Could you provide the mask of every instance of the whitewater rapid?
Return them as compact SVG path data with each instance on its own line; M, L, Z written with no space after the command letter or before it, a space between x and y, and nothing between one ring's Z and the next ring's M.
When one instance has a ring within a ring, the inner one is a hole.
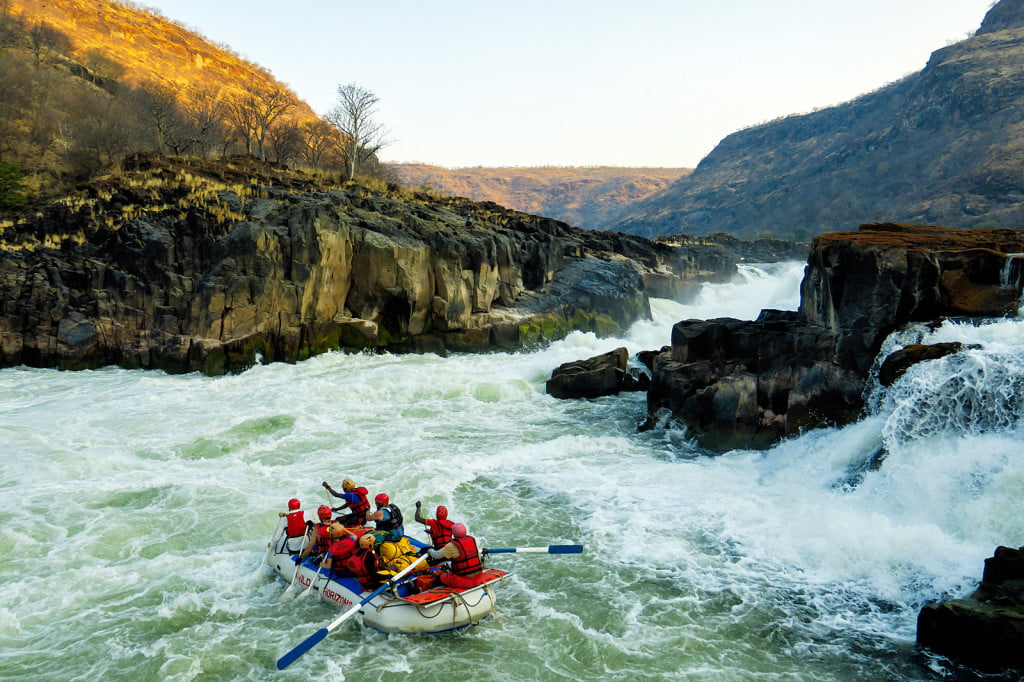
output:
M796 309L803 265L745 266L735 283L705 286L693 304L653 301L654 320L636 324L622 340L577 333L538 352L463 356L327 354L296 365L274 364L219 378L114 369L73 373L23 368L0 370L0 663L0 677L15 679L254 680L271 679L386 680L405 674L420 680L450 679L453 669L482 680L941 680L942 664L919 655L914 644L915 613L926 601L971 592L996 544L1023 545L1020 372L1024 349L1024 327L1017 319L910 330L888 342L962 340L982 348L914 367L891 390L872 393L870 415L846 428L814 430L766 451L735 451L710 458L675 430L635 431L646 412L642 393L584 401L558 401L544 394L544 382L556 365L626 345L631 353L667 345L672 324L680 319L730 316L752 320L761 308ZM351 622L283 673L274 671L274 660L338 614L329 604L312 600L282 603L283 583L256 569L287 498L298 496L309 510L326 501L320 481L338 486L344 476L392 497L411 517L415 501L445 505L488 547L584 544L584 555L494 555L490 564L516 574L498 593L498 617L463 633L436 637L387 636Z

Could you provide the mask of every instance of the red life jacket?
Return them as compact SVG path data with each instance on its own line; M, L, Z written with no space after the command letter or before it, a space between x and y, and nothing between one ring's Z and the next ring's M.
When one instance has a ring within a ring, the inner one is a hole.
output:
M303 510L298 510L286 514L287 523L286 532L289 538L304 536L307 532L307 528Z
M336 571L343 569L344 563L353 553L356 548L356 540L350 536L346 536L336 541L332 542L329 548L329 554L333 561L332 565Z
M329 530L329 525L325 524L317 524L315 537L316 545L314 551L318 554L323 554L327 553L332 542Z
M366 512L369 510L370 506L368 498L368 490L364 487L356 487L351 492L356 494L359 498L358 502L348 504L350 512L362 518L365 523Z
M468 535L461 538L456 538L451 541L458 547L460 553L459 557L451 560L451 572L463 576L474 575L480 572L483 568L479 555L475 539Z
M453 540L453 522L447 520L435 519L426 519L426 525L427 531L432 541L434 549L439 549Z
M346 567L356 576L362 586L372 583L378 569L377 557L374 551L368 548L361 548L344 561Z

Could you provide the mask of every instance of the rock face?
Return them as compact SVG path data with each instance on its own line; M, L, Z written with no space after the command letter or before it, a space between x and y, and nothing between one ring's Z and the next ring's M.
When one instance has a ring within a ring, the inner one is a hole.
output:
M983 580L977 591L968 598L928 604L919 613L917 628L917 641L924 647L973 668L990 673L1013 670L1024 673L1024 571L1024 548L997 547L993 557L986 559Z
M908 323L933 320L946 316L995 316L1015 312L1021 289L1014 254L1024 253L1024 230L951 230L939 227L886 224L862 225L858 231L823 235L814 240L801 290L801 306L798 312L763 311L757 321L720 320L678 322L673 329L671 350L654 358L652 386L648 393L648 428L669 418L683 423L702 446L719 451L743 447L764 448L805 428L852 422L863 408L862 395L871 366L887 335Z
M948 342L933 344L912 344L893 352L884 360L879 369L879 383L883 386L889 387L912 366L923 361L938 359L943 357L961 352L966 348L978 348L974 345L966 346L959 342Z
M646 390L649 386L649 375L627 370L628 352L624 346L610 352L579 361L564 363L554 370L551 377L546 383L546 392L556 398L593 398L618 394L623 391L637 391Z
M227 164L141 159L124 175L86 186L84 195L52 207L32 222L4 227L0 241L0 367L21 364L77 369L107 365L218 373L246 368L258 359L293 361L335 348L447 352L514 348L561 337L576 328L611 334L650 314L643 278L726 278L735 267L724 250L674 248L631 236L575 230L563 223L464 200L437 201L423 195L396 197L355 187L325 191L303 174L270 171L243 158ZM477 228L462 227L470 215Z

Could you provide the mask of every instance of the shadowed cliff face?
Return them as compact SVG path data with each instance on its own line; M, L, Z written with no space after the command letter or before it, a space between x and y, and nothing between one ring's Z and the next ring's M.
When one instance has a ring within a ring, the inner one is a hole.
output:
M952 230L938 227L877 224L852 232L826 234L814 240L801 289L801 304L799 312L763 311L755 322L730 319L678 322L673 329L671 350L655 358L652 385L648 395L649 426L671 417L684 423L692 436L708 449L763 448L803 429L851 422L860 416L869 371L887 335L909 323L930 321L949 316L986 317L1016 314L1020 292L1019 284L1008 286L1001 281L1005 266L1024 250L1024 230Z
M325 190L300 173L267 173L267 168L243 159L223 165L145 158L126 174L90 184L83 195L51 207L31 223L4 227L0 270L0 363L79 368L107 365L216 373L249 367L256 359L292 361L335 348L433 351L507 349L558 338L577 328L612 334L649 314L644 280L726 277L734 266L723 248L676 248L629 236L573 230L563 223L464 200L435 203L413 195L401 199L354 186ZM474 228L463 225L472 216Z

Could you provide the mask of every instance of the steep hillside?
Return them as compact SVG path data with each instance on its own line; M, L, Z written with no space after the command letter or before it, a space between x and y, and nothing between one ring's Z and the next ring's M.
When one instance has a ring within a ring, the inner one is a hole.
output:
M687 233L698 235L721 231L748 237L768 232L800 239L862 223L881 221L940 224L955 227L1020 227L1024 222L1024 0L1002 0L991 9L975 36L934 52L924 70L843 105L750 128L726 137L698 166L694 173L640 204L613 229L649 236Z
M205 90L217 91L223 99L242 94L254 87L267 89L288 88L265 69L242 58L225 46L219 46L193 31L167 19L154 10L134 3L111 0L8 0L10 14L33 23L42 23L63 34L70 41L71 57L100 71L107 69L120 81L137 88L157 84L170 88L182 99L188 99ZM298 121L317 120L316 114L289 91L297 104L287 115Z
M423 164L392 164L404 184L410 187L428 186L443 193L470 198L479 201L492 201L500 205L520 211L547 216L590 229L601 229L616 221L624 208L667 187L674 181L688 174L691 170L679 168L559 167L512 168L469 168L449 169Z

